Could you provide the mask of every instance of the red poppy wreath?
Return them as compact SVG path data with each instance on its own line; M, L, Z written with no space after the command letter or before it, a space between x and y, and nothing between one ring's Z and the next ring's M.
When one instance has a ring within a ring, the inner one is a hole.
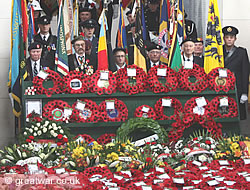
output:
M46 69L44 73L45 73L45 77L35 76L33 79L33 85L36 90L36 93L39 94L45 94L49 97L53 94L59 94L61 93L61 89L62 79L58 73L49 69ZM49 81L50 79L53 83L53 87L49 88L48 89L43 86L43 84L45 81Z
M50 119L48 120L61 121L65 121L64 114L65 107L66 108L70 108L69 104L67 102L60 100L52 100L54 101L49 101L43 108L43 117Z
M102 145L104 145L111 142L113 138L114 140L116 136L116 134L104 134L100 136L97 140L98 143Z
M134 113L134 117L139 117L150 118L155 120L156 118L156 114L153 108L147 105L143 105L138 107L137 107Z
M163 97L156 102L155 106L156 118L159 120L175 120L177 116L178 118L180 114L181 113L183 112L183 108L181 103L178 99L171 97ZM174 110L174 111L173 115L165 115L164 112L164 108L166 109L173 108Z
M73 70L75 71L70 71L67 75L63 77L63 83L62 88L65 93L74 94L81 94L86 93L88 92L88 88L87 83L88 85L88 80L89 76L79 71Z
M109 121L113 122L117 122L124 121L128 118L128 110L126 106L122 101L115 98L113 99L108 99L100 103L99 108L101 120L102 120L105 122L109 122Z
M94 139L89 135L87 134L79 134L73 138L76 140L80 140L79 141L84 143L88 143L88 144L96 140Z
M117 84L116 78L114 74L110 71L103 71L97 70L91 77L91 92L96 93L99 95L106 94L111 94L115 92L116 92Z
M71 117L73 121L80 122L93 122L95 123L99 121L99 108L97 104L94 101L86 99L76 101L72 106L73 110Z
M175 71L171 68L166 66L167 65L159 65L154 67L153 67L149 70L148 75L148 81L149 89L155 93L167 92L176 90L178 86L178 76Z
M217 92L221 91L228 92L229 90L233 90L235 86L235 82L236 80L234 75L229 69L221 68L215 68L209 72L208 77L209 88Z
M179 88L180 88L186 91L198 92L199 93L206 89L207 87L207 76L203 68L196 64L194 64L193 67L193 69L185 69L183 66L179 71Z
M146 86L147 88L146 77L147 79L146 74L144 70L135 65L128 65L128 66L119 70L118 71L116 75L117 81L118 90L121 92L128 93L129 95L136 94L141 92L145 92Z

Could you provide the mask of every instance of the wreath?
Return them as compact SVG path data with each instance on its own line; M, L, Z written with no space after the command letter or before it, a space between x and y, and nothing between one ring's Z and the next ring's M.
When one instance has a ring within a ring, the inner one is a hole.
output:
M178 118L179 116L179 114L183 112L183 108L181 103L178 99L171 97L163 97L156 102L155 106L156 118L159 120L175 120L177 116ZM169 115L164 114L164 108L166 109L173 108L174 110L174 111L173 115L167 116ZM164 101L167 101L165 104ZM167 103L170 102L171 104ZM170 105L167 105L168 104Z
M96 93L99 95L106 94L112 94L112 93L116 92L117 83L115 75L111 72L113 71L103 71L97 70L91 77L91 92ZM109 76L105 79L101 79L101 73L106 73L104 72L108 73L107 76Z
M82 176L89 178L91 178L91 176L98 174L98 175L102 175L102 178L106 178L105 177L108 179L111 179L113 175L111 171L106 167L102 167L98 166L100 167L93 167L87 168L83 171Z
M63 87L63 92L71 94L80 94L87 93L88 91L88 87L87 85L89 76L79 71L73 70L75 71L70 71L67 75L63 77L63 82L62 89Z
M43 112L42 116L49 119L50 120L61 121L65 121L64 112L65 108L70 108L70 106L67 102L60 100L52 100L54 101L49 101L43 108Z
M212 99L209 104L209 113L211 117L221 118L232 117L237 117L238 115L237 102L233 98L223 95L225 96L218 96ZM220 102L222 98L227 98L228 102L228 106L220 106Z
M97 140L98 144L103 145L104 145L111 142L113 138L114 139L116 136L116 134L104 134L100 136Z
M120 128L118 128L117 133L117 139L124 139L128 138L130 133L137 129L141 129L145 130L150 131L158 135L158 140L160 143L164 143L167 141L168 137L166 130L159 125L158 122L154 121L153 119L147 118L132 118L127 121L127 122L122 124Z
M182 67L179 71L179 77L178 75L179 81L179 88L180 88L186 91L198 92L199 93L206 89L208 85L207 82L207 76L203 68L196 64L194 64L193 67L193 69L184 69L184 67Z
M88 143L88 144L96 140L94 139L89 135L85 134L79 134L73 138L75 139L73 140L78 140L76 139L81 138L83 141L83 143Z
M134 113L134 117L139 117L150 118L155 120L156 118L156 114L153 108L147 105L142 105L138 107L137 107Z
M113 122L117 122L124 121L128 118L128 110L126 106L122 101L115 98L111 99L108 99L100 103L99 108L101 121L102 119L105 122L109 122L109 121ZM106 106L107 102L114 102L114 108L108 110Z
M33 85L35 89L37 94L45 94L49 97L53 94L59 94L61 93L61 89L62 79L58 73L52 70L48 69L46 69L45 72L48 73L48 76L44 79L38 76L35 76L33 79ZM53 87L49 88L48 89L43 86L44 81L49 81L50 79L53 83Z
M94 101L86 99L81 99L83 100L77 101L72 105L73 111L71 117L71 119L77 122L93 122L95 123L99 121L99 108L97 104ZM84 105L84 107L83 109L79 109L77 106L79 102L82 105Z
M146 77L147 79L146 74L144 70L135 65L129 65L126 67L118 70L118 71L116 75L117 82L117 86L120 92L128 93L129 95L136 94L141 92L145 92L146 86L147 88ZM133 71L133 70L137 70L136 71L135 73L129 73L128 71L129 69Z
M229 90L233 90L235 86L235 82L236 80L234 74L228 69L226 69L227 77L219 77L219 73L220 69L225 69L223 68L216 68L212 70L208 73L208 78L209 88L217 92L221 91L228 92Z
M148 75L148 81L149 89L155 93L167 92L176 90L178 86L178 77L176 73L172 68L168 67L165 65L159 65L154 67L153 67L149 70Z

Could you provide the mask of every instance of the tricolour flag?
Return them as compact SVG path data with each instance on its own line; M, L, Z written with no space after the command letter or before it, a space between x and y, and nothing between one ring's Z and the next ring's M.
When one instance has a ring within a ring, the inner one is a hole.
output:
M58 22L57 39L57 46L55 58L56 67L56 71L62 74L63 75L67 75L69 71L68 60L66 44L65 32L64 23L64 16L63 11L62 0L59 3L59 11Z
M177 24L178 22L177 31L179 44L183 43L182 42L186 37L185 27L184 14L184 7L183 0L178 0L177 13Z
M218 5L217 0L210 0L209 4L208 21L207 26L207 30L205 46L204 67L206 73L209 73L213 68L220 67L224 67L223 49L222 40L222 31L219 13Z
M125 49L127 49L126 31L125 26L124 20L124 16L123 12L122 3L120 3L120 8L119 23L117 35L117 47L121 47Z

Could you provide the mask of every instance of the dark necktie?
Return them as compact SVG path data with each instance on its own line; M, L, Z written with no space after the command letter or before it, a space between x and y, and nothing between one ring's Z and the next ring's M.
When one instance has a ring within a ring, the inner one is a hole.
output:
M190 61L189 57L187 60L188 61Z
M33 67L34 73L34 77L37 76L38 72L37 67L37 63L35 61L34 65L34 69Z
M157 64L153 63L153 67L157 66L155 65Z
M46 36L43 36L43 41L46 41Z

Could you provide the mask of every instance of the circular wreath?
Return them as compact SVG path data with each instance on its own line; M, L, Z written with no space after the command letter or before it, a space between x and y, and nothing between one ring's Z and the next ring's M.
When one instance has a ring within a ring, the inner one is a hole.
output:
M50 120L61 121L65 121L64 118L65 120L63 113L64 115L64 109L65 107L70 108L69 104L67 102L60 100L52 100L54 101L49 101L43 108L43 112L42 116L49 119Z
M224 69L222 68L216 68L212 70L208 73L208 78L209 88L217 92L221 91L228 92L229 90L233 90L235 86L235 83L236 79L233 73L228 68L227 71L227 77L223 78L219 78L219 69Z
M111 171L106 167L89 167L91 168L87 168L83 171L82 175L88 178L92 178L90 177L97 174L102 175L102 178L106 178L105 177L108 179L111 179L113 175Z
M81 137L83 139L84 143L85 143L85 142L89 144L90 143L96 140L94 139L89 135L85 134L79 134L73 138L76 140Z
M194 64L193 67L193 69L184 69L184 67L181 67L183 68L179 70L179 88L180 88L186 91L198 92L199 93L207 88L208 84L207 83L207 76L203 68L196 64ZM193 77L194 81L195 80L194 82L191 81Z
M146 74L144 70L135 65L129 65L126 67L118 70L118 71L116 75L117 82L117 86L120 92L128 93L129 95L136 94L141 92L145 92L146 86L147 88L146 77L147 79ZM133 77L128 76L127 69L131 69L129 68L136 69L136 75L137 76Z
M167 65L159 65L154 67L153 67L149 70L148 75L148 81L149 89L155 93L167 92L176 90L178 86L178 76L175 71L171 68L166 66ZM158 69L167 69L166 76L157 76L157 73ZM164 80L164 83L160 82L160 80Z
M39 76L35 76L33 79L33 85L36 90L36 93L39 94L45 94L49 97L53 94L59 94L61 93L61 89L62 79L58 73L49 69L46 69L45 72L47 72L49 74L46 79L40 78ZM49 80L53 81L53 87L46 89L43 85L44 81L49 81Z
M88 91L88 86L87 86L89 75L83 74L82 72L74 70L75 71L70 71L67 75L63 77L63 83L62 87L64 92L66 93L73 94L80 94L87 93ZM74 82L79 84L80 86L76 88L72 88L72 83L74 83Z
M138 107L137 107L134 113L134 117L139 117L150 118L155 120L156 118L156 114L153 108L147 105L142 105ZM148 109L148 112L144 112L143 109L146 109L144 108Z
M104 145L111 142L113 138L114 139L116 136L116 134L104 134L100 136L97 140L98 143L102 145Z
M225 96L218 96L212 99L209 104L209 113L211 117L222 118L233 117L237 117L238 115L237 102L233 98L223 95ZM228 98L228 107L223 107L227 109L225 114L223 111L223 108L221 108L221 111L219 111L220 107L220 99L225 97Z
M101 80L100 79L101 74L99 74L103 71L97 70L91 77L91 92L96 93L99 95L106 94L111 94L115 92L116 92L117 83L115 75L110 71L106 71L109 72L108 76L109 76L107 81Z
M154 121L153 119L147 118L130 118L127 122L122 124L120 128L118 128L117 133L117 138L120 139L124 139L128 138L130 133L137 129L141 129L153 132L153 133L158 135L158 141L161 143L165 143L167 140L168 135L167 134L166 130L159 125L158 122Z
M79 100L86 103L83 111L78 110L76 107L76 106L78 102L77 100L72 106L73 110L72 112L71 119L77 122L93 122L95 123L99 121L99 108L97 104L94 101L86 99Z
M183 108L181 103L178 99L171 97L164 97L160 99L156 102L155 106L156 118L159 120L175 120L177 116L178 118L179 116L179 114L183 112ZM171 108L175 109L174 110L174 114L170 116L164 114L164 106L162 106L162 99L171 99Z
M109 122L109 121L113 122L117 122L124 121L128 118L128 110L126 106L122 101L115 98L111 99L104 100L104 101L100 103L99 108L101 121L102 119L105 122ZM106 101L114 101L115 107L115 109L111 110L107 110L106 107Z

